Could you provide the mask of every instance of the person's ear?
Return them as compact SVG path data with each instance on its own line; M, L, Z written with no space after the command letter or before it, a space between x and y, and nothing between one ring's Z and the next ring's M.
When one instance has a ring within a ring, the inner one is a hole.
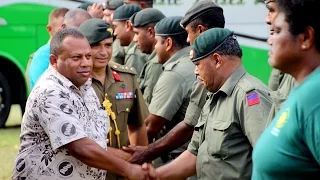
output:
M153 27L148 27L147 32L148 32L148 36L152 38L156 37L155 36L155 31Z
M58 57L56 55L52 54L50 54L50 58L49 56L51 66L55 68L57 68L57 63Z
M143 9L148 8L148 6L146 2L140 2L140 7Z
M212 60L214 61L216 69L219 69L223 64L223 59L221 55L217 53L214 53L212 56Z
M173 42L172 37L171 39L170 37L166 39L165 42L166 50L167 52L173 48Z
M51 35L52 31L52 26L51 25L47 25L46 28L49 34Z
M127 20L125 23L126 32L129 32L133 30L133 27L130 21L131 20Z
M66 24L64 22L61 26L62 29L65 29L66 28Z
M311 48L313 45L314 47L315 39L315 34L314 30L311 26L307 26L302 34L298 37L301 42L301 49L303 50L307 50Z
M209 28L207 28L202 25L198 25L196 29L196 32L197 30L200 34L207 30Z

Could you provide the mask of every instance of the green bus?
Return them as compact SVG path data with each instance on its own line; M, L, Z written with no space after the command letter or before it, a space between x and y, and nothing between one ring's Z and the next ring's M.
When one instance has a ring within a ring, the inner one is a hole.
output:
M30 55L47 42L49 37L46 28L49 13L53 8L60 7L75 8L84 1L78 0L1 0L0 3L0 128L4 126L10 112L11 104L20 104L22 112L24 112L25 106L29 91L26 81L26 69ZM268 35L268 27L264 21L267 10L263 3L257 3L256 0L213 0L223 7L226 20L226 27L234 30L240 43L244 53L243 62L245 67L250 73L259 78L264 82L267 83L271 68L267 63L269 46L266 42ZM196 0L177 0L173 1L167 0L155 0L154 7L161 10L166 16L177 15L183 16L186 11L191 7ZM95 2L102 2L105 0L95 0Z

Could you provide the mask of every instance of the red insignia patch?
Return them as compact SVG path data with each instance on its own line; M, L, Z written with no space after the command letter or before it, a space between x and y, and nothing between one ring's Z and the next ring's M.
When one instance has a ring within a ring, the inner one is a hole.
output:
M246 95L246 99L248 104L248 106L252 106L253 105L258 104L260 103L260 99L258 93L254 92L255 93L251 93Z
M114 78L116 81L120 81L121 79L119 74L116 73L118 72L112 71L112 74Z

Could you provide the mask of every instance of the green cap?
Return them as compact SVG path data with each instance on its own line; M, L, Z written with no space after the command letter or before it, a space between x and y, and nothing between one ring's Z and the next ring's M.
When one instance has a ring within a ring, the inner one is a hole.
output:
M107 23L101 19L95 18L91 18L93 19L89 19L83 22L78 29L87 39L88 40L90 45L97 43L104 40L105 39L113 37L113 31L112 26Z
M138 12L131 17L130 20L134 27L142 27L151 23L156 23L160 21L161 19L165 18L165 15L160 11L156 9L152 8L147 8Z
M108 0L106 3L106 9L113 10L115 10L124 4L124 1L122 0Z
M225 28L212 28L200 34L195 40L193 46L192 44L192 49L190 52L190 57L193 62L203 59L212 54L224 43L227 38L228 37L233 35L233 31L230 30Z
M156 24L155 31L155 35L160 36L172 36L184 33L187 33L184 28L182 28L179 24L182 18L181 16L170 16L172 17L168 17L161 20Z
M218 5L213 2L211 1L213 0L202 0L204 1L200 1L194 5L188 10L183 18L180 23L181 26L185 28L188 24L205 13L212 10L217 11L217 13L222 13L223 16L223 9Z
M88 10L86 9L94 3L92 2L85 2L81 4L76 8L80 8L85 10L86 11Z
M139 6L134 4L128 4L124 5L116 9L113 16L113 21L125 21L129 19L132 15L138 12L143 9Z

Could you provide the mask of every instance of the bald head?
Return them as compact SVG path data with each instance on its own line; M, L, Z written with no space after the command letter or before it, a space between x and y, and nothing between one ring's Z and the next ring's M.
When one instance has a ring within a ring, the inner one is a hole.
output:
M66 13L64 17L64 19L63 28L67 28L65 27L72 28L78 28L81 24L83 22L87 20L92 18L88 12L82 9L78 8L71 10Z

